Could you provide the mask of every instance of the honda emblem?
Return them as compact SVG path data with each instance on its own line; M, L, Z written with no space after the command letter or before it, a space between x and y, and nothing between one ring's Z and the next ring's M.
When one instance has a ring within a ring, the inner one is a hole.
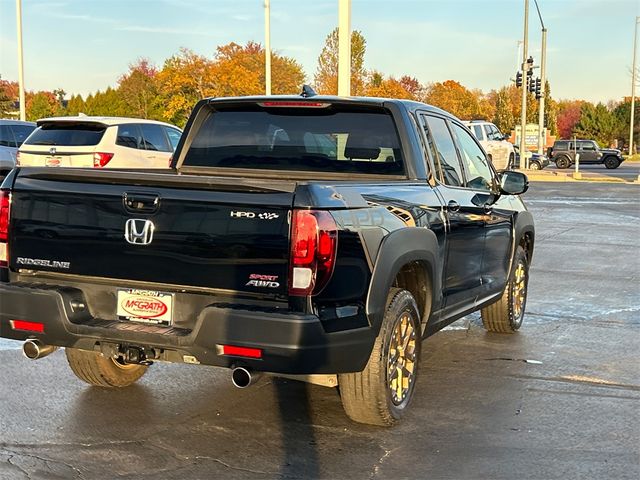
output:
M125 225L125 231L124 238L128 243L136 245L147 245L151 243L153 238L154 226L152 221L144 219L128 219Z

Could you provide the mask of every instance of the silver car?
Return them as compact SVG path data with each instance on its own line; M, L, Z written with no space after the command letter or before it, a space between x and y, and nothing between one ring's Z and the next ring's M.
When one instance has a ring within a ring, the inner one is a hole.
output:
M9 171L15 166L16 156L17 150L36 127L36 123L14 120L0 119L0 179L4 178Z

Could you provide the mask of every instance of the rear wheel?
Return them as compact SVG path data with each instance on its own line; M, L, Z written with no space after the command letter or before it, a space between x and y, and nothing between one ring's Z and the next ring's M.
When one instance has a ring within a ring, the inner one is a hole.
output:
M485 329L491 332L502 333L513 333L521 327L523 319L526 304L528 281L528 261L524 249L518 245L516 252L511 274L508 282L503 294L498 301L482 309L481 314L482 319Z
M568 157L564 156L563 156L561 157L560 157L555 161L557 168L561 169L565 169L569 167L570 165L570 161Z
M535 161L531 161L529 165L529 169L532 170L540 170L541 168L539 163Z
M66 355L70 368L78 378L91 385L103 387L125 387L134 383L142 377L147 370L147 366L143 365L121 363L118 359L111 357L106 357L97 352L74 349L75 348L65 348Z
M390 426L400 419L406 410L413 396L420 356L421 338L419 313L414 297L407 290L393 288L388 295L387 306L379 334L375 341L368 363L363 371L339 375L339 386L342 403L347 415L354 421L373 425Z
M604 164L607 169L616 169L619 165L620 163L617 158L610 156L605 159Z

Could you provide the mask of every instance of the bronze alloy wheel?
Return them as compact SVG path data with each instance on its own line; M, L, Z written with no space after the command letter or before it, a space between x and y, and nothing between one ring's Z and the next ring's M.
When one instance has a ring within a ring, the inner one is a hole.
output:
M395 326L389 347L387 362L387 382L391 398L394 405L401 405L407 398L413 386L415 380L416 362L417 358L416 345L416 333L409 313L405 311L399 319Z
M512 303L514 323L519 326L522 321L526 299L527 289L527 273L526 266L522 260L520 260L517 265L514 274L512 286Z

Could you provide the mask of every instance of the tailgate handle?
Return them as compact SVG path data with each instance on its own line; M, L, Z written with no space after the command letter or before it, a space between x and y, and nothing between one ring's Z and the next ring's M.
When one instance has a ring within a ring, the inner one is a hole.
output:
M123 203L125 210L134 213L154 213L158 210L160 203L160 196L156 194L140 193L123 193Z

